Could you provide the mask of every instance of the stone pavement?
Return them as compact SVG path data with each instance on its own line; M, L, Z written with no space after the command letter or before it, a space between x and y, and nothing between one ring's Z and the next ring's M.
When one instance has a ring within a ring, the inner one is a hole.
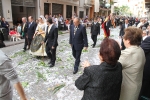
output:
M75 75L72 74L73 70L74 58L72 57L72 53L71 48L69 44L69 34L61 34L63 35L59 35L58 40L59 45L57 49L57 58L55 67L51 68L49 68L47 63L50 61L46 58L37 59L37 58L29 54L28 51L24 53L20 48L23 47L23 44L15 45L12 51L12 46L4 48L2 48L3 51L8 54L8 55L13 61L13 65L15 68L18 74L25 91L28 98L28 100L81 100L83 93L84 92L79 90L75 87L74 83L77 78L83 73L83 68L81 67L79 68L79 72ZM98 55L100 47L100 44L104 37L101 29L101 35L98 36L98 39L96 47L94 48L91 47L92 42L90 34L90 29L87 29L88 40L89 44L88 52L82 52L81 61L81 63L86 60L88 60L92 65L95 64L100 64L100 59L99 61ZM118 28L111 30L111 34L110 38L114 39L119 40L118 36L119 32ZM19 97L16 91L14 89L14 95L13 100L19 100ZM9 48L9 51L5 50Z

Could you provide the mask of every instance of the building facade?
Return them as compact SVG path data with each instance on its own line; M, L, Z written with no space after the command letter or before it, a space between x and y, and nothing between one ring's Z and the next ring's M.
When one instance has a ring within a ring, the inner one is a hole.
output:
M95 0L79 0L79 17L81 18L85 18L87 16L89 18L93 18L94 14L94 6L93 1Z
M33 16L34 19L36 19L41 15L49 14L53 15L57 15L60 14L65 18L71 18L71 16L75 14L78 15L79 15L79 0L0 0L0 16L4 17L6 21L8 21L10 23L11 27L16 23L21 20L22 16L23 17Z
M61 14L65 19L67 18L71 18L73 14L79 15L79 8L78 10L79 6L79 0L40 0L39 5L39 15L43 15L48 14L54 16L52 15L56 15Z
M36 17L37 19L38 13L35 11L38 11L38 0L0 0L0 16L4 17L6 21L8 21L10 24L12 28L13 24L14 24L21 20L22 16L23 17L33 16L35 20Z

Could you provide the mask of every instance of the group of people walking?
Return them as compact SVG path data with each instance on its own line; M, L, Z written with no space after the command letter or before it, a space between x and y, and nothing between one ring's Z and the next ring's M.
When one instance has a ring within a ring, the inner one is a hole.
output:
M105 37L100 46L98 57L99 57L101 64L97 65L92 65L87 61L83 62L82 66L84 67L84 72L75 82L75 86L80 90L84 90L84 94L81 100L142 100L142 98L150 98L149 79L149 74L150 66L148 61L150 60L149 56L150 52L150 37L148 37L142 41L142 36L143 32L142 29L130 26L127 19L125 19L125 23L121 25L120 36L122 40L121 45L113 39L109 38L110 32L110 26L116 27L113 21L112 14L106 18L104 22L100 24L98 20L98 18L94 18L91 28L91 37L93 41L92 47L94 48L97 41L97 37L100 33L100 26L101 24L105 33ZM56 57L56 51L58 44L58 30L57 26L52 22L54 22L52 18L45 19L42 15L38 18L39 22L37 25L33 20L33 17L31 16L28 17L28 23L25 17L22 18L22 32L24 33L25 37L24 52L28 49L30 54L37 56L48 56L50 60L49 67L53 67L55 65ZM80 23L80 18L74 17L70 26L69 43L72 49L72 54L75 59L73 74L75 74L79 71L80 59L83 49L86 50L88 49L88 41L86 31L86 27ZM18 77L10 62L11 61L4 53L0 51L0 65L1 71L2 81L4 81L5 87L4 84L0 92L1 94L4 90L6 86L12 87L8 83L7 85L7 80L13 81L22 99L26 100L26 98L22 88L18 80ZM2 100L8 100L12 99L12 91L11 94L7 93L5 95L1 95ZM3 69L10 69L7 72ZM11 88L7 90L9 92ZM9 66L9 68L7 67L4 66Z

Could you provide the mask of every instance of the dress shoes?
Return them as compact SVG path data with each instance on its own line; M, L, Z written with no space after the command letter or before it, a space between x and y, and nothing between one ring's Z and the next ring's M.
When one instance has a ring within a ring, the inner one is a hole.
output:
M26 49L24 49L23 52L26 52Z
M47 63L50 64L51 64L51 60Z
M79 70L75 70L74 69L73 74L76 74L78 71Z
M50 64L49 68L50 66L50 68L55 66L53 65L55 64Z

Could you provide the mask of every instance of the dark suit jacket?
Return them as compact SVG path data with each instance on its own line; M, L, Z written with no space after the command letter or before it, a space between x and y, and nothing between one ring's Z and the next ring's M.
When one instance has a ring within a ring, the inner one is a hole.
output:
M111 20L109 20L106 25L106 22L104 27L106 28L106 32L109 33L109 29L111 26Z
M147 28L149 24L149 22L145 22L147 23L143 23L145 24L142 26Z
M30 25L30 28L29 25L31 23L28 23L28 28L27 32L28 38L32 39L36 29L37 25L35 22L31 22L33 23Z
M150 81L150 36L148 37L142 42L141 47L144 51L145 53L146 60L144 68L143 77L144 80L146 80Z
M24 23L22 23L21 30L21 34L23 31L26 36L28 29L28 23L27 21L24 27L24 31L22 30L23 28Z
M125 31L125 25L124 23L121 27L119 36L121 36L121 37L125 34L124 29ZM128 27L131 26L128 22Z
M79 24L78 28L74 36L74 27L76 26L72 25L70 27L70 37L69 42L72 46L73 48L74 46L75 50L82 50L84 46L85 47L88 47L88 42L87 38L86 29L83 25Z
M58 28L54 25L53 25L50 30L48 34L48 27L47 30L44 42L48 42L47 43L46 45L50 47L54 46L55 47L59 46L58 45L58 40L57 42L58 36Z
M91 31L92 35L96 35L100 34L100 24L98 23L94 24L94 21L91 26Z
M121 87L122 79L122 67L121 63L118 62L115 66L112 66L106 63L107 62L103 62L99 65L95 65L85 68L84 71L83 75L80 76L75 82L75 86L80 90L84 90L84 94L82 100L119 100Z
M9 24L6 20L5 23L3 20L1 23L1 26L7 29L9 29ZM7 26L8 24L8 28Z

